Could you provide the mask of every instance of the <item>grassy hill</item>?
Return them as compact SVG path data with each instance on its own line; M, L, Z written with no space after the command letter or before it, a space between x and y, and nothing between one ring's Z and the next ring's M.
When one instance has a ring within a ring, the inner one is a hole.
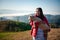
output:
M16 32L1 32L0 35L0 40L32 40L32 38L30 34L30 30L28 31ZM60 40L60 28L52 28L50 32L48 34L48 40Z
M32 40L32 38L30 34L30 32L31 26L29 24L22 22L16 21L8 20L6 21L0 21L0 40ZM52 28L50 32L48 34L48 40L60 40L60 28ZM53 25L52 25L53 27L55 26Z

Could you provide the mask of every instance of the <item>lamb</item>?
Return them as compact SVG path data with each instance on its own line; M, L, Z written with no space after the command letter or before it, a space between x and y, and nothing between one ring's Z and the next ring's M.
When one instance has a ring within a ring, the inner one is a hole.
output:
M43 30L45 30L49 29L49 26L39 18L34 16L29 16L28 20L29 19L30 22L32 20L34 24L34 27L36 27L36 24L34 23L38 22L39 22L39 23L38 27Z

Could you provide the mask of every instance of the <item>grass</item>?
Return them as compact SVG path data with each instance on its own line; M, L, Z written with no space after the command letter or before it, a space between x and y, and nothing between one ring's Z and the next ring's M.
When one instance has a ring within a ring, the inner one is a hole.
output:
M0 40L7 40L10 39L8 40L12 39L8 37L11 35L14 35L16 33L12 32L4 32L0 33Z
M0 40L22 40L26 39L26 40L30 39L31 40L30 31L25 31L21 32L1 32L0 35ZM28 32L28 33L27 34L27 32Z
M0 40L32 40L32 38L30 34L30 30L26 31L20 32L1 32L0 35ZM48 40L60 40L60 28L53 28L55 29L51 29L51 30L48 34Z

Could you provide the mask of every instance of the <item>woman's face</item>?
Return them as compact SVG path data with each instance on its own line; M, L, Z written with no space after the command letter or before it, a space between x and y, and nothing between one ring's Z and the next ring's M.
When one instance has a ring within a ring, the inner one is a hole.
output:
M37 9L36 9L35 13L38 17L40 15L40 11Z

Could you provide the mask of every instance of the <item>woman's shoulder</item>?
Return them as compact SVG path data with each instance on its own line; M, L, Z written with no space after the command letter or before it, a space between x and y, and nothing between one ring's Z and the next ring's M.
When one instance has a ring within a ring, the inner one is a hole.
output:
M48 21L46 17L47 16L44 16L43 21Z
M46 19L45 15L43 20L48 26L49 24L47 18Z

